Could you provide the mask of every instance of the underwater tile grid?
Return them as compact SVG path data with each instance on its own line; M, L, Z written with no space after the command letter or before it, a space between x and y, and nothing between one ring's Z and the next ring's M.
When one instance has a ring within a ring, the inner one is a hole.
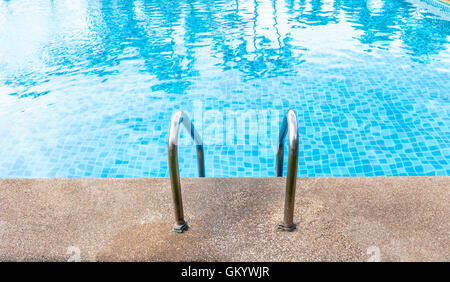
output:
M197 1L112 1L87 0L68 5L58 1L17 1L0 2L0 137L0 178L58 177L167 177L167 134L171 114L181 109L187 112L204 140L206 177L254 177L275 176L275 161L279 126L286 111L291 108L297 113L299 124L299 176L395 176L450 175L450 12L444 6L428 4L433 0L419 1L392 0L306 1ZM182 128L178 155L181 177L197 177L195 148Z

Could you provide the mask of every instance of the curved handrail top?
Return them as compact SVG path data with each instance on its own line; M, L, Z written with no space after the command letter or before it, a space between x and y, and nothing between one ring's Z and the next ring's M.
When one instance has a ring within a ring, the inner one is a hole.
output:
M289 109L283 119L282 125L280 129L279 138L279 144L283 144L286 135L289 134L289 146L294 145L298 145L298 122L297 117L295 113L292 109Z
M201 145L203 144L200 136L197 131L196 131L189 118L185 112L181 110L179 110L173 114L170 125L169 132L169 146L177 146L178 142L179 130L179 125L182 123L195 141L196 145Z

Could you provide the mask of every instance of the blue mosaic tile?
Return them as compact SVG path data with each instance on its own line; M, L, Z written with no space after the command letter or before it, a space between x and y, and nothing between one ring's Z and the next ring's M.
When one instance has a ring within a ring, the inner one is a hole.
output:
M275 176L275 163L279 126L286 111L291 108L297 112L299 131L299 176L387 176L450 175L450 43L450 13L446 4L433 0L270 1L266 0L212 1L188 0L118 1L86 0L64 5L58 2L17 0L0 2L0 137L0 178L38 177L167 177L167 133L171 115L181 108L189 114L205 143L206 176L227 177L256 177ZM182 177L197 176L195 148L186 132L181 130L179 150L179 165Z

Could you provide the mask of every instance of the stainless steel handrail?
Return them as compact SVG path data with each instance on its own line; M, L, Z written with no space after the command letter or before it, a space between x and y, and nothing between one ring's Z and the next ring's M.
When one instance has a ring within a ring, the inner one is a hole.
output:
M177 148L179 129L181 122L185 126L187 130L196 143L199 177L205 177L204 156L202 141L199 135L190 121L186 113L182 111L178 111L173 114L170 125L168 140L168 160L170 177L175 211L175 222L173 226L173 231L177 233L181 233L188 229L188 225L184 218L181 188L177 152Z
M288 166L286 184L284 216L284 220L278 224L278 229L286 231L292 231L296 229L296 226L293 222L293 217L295 200L295 196L298 161L298 122L296 114L293 110L288 110L287 114L284 118L279 133L279 143L277 157L277 177L282 177L283 171L283 163L284 141L287 132L288 133L289 147Z

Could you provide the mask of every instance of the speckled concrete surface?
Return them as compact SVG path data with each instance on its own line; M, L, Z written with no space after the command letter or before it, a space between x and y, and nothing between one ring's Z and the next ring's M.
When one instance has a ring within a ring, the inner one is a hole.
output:
M374 177L370 178L298 178L295 219L299 230L289 233L276 231L275 226L282 217L284 190L284 178L227 178L183 179L182 184L186 218L191 228L185 234L174 234L170 231L173 221L172 200L168 179L0 179L0 261L62 261L77 259L77 250L81 260L94 261L305 261L366 261L379 250L381 261L450 261L450 177Z

